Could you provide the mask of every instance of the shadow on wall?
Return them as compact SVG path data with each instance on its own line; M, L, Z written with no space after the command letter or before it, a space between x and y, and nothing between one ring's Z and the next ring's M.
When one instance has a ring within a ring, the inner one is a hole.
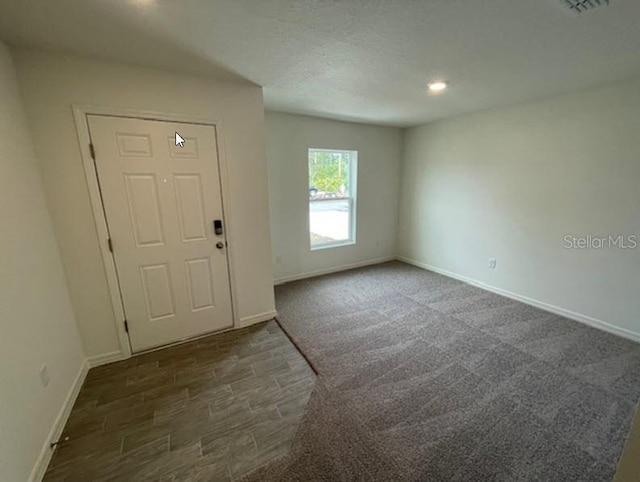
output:
M241 75L207 56L199 48L186 45L177 39L174 33L180 29L187 19L181 17L180 2L171 2L162 6L143 0L132 2L136 8L133 16L130 2L124 2L119 6L114 6L112 2L95 2L73 1L67 14L61 15L58 2L43 2L36 0L25 0L4 5L0 28L16 44L35 47L33 37L25 38L20 30L19 22L14 22L27 8L35 14L34 23L40 45L47 44L46 38L57 38L57 44L54 50L81 56L179 72L187 74L205 75L224 81L253 83ZM169 18L175 19L175 23L162 25L160 15L153 15L161 7L166 10L175 10ZM109 40L101 43L84 41L79 31L99 32L98 38ZM76 27L80 18L84 25L81 30ZM56 18L57 22L49 22L50 18Z

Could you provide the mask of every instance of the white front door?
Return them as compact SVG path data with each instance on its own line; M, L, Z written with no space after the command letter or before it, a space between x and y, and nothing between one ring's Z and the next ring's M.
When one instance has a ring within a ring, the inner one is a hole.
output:
M233 320L224 220L215 128L211 126L96 115L87 115L88 122L98 176L132 348L134 352L171 343L232 326ZM222 226L222 234L215 234L214 223L218 219ZM183 147L176 145L176 132L185 140Z

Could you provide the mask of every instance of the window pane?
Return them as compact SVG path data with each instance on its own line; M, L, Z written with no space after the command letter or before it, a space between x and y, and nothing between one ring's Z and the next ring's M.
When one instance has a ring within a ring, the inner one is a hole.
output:
M326 243L331 243L337 241L348 241L350 238L349 200L341 199L342 200L310 201L310 232L312 245Z
M311 247L314 248L354 242L355 237L353 231L354 221L354 214L356 151L339 151L316 149L309 149L309 210Z

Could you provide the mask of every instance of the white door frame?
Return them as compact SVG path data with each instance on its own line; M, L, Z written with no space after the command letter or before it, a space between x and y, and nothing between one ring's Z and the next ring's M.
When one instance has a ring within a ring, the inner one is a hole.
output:
M192 116L188 116L130 109L78 104L72 106L83 166L90 197L93 215L106 275L113 311L115 324L121 349L121 358L130 358L132 354L129 338L124 326L125 314L116 270L114 254L109 250L107 220L103 207L98 182L98 176L90 148L90 136L87 115L95 115L112 116L157 121L179 122L213 126L216 132L216 139L221 187L226 240L228 244L227 255L231 295L233 323L231 330L239 326L236 291L236 283L233 265L233 244L230 213L230 191L228 179L228 166L224 148L223 121Z

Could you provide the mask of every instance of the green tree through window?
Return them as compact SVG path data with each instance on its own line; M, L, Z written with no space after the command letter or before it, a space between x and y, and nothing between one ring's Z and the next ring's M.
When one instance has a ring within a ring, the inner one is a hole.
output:
M309 179L310 185L315 187L320 191L331 193L343 193L349 190L349 162L350 153L344 152L311 150L309 153Z
M350 151L323 149L308 149L309 186L309 236L311 249L323 249L356 243L356 219L357 161L357 151Z

